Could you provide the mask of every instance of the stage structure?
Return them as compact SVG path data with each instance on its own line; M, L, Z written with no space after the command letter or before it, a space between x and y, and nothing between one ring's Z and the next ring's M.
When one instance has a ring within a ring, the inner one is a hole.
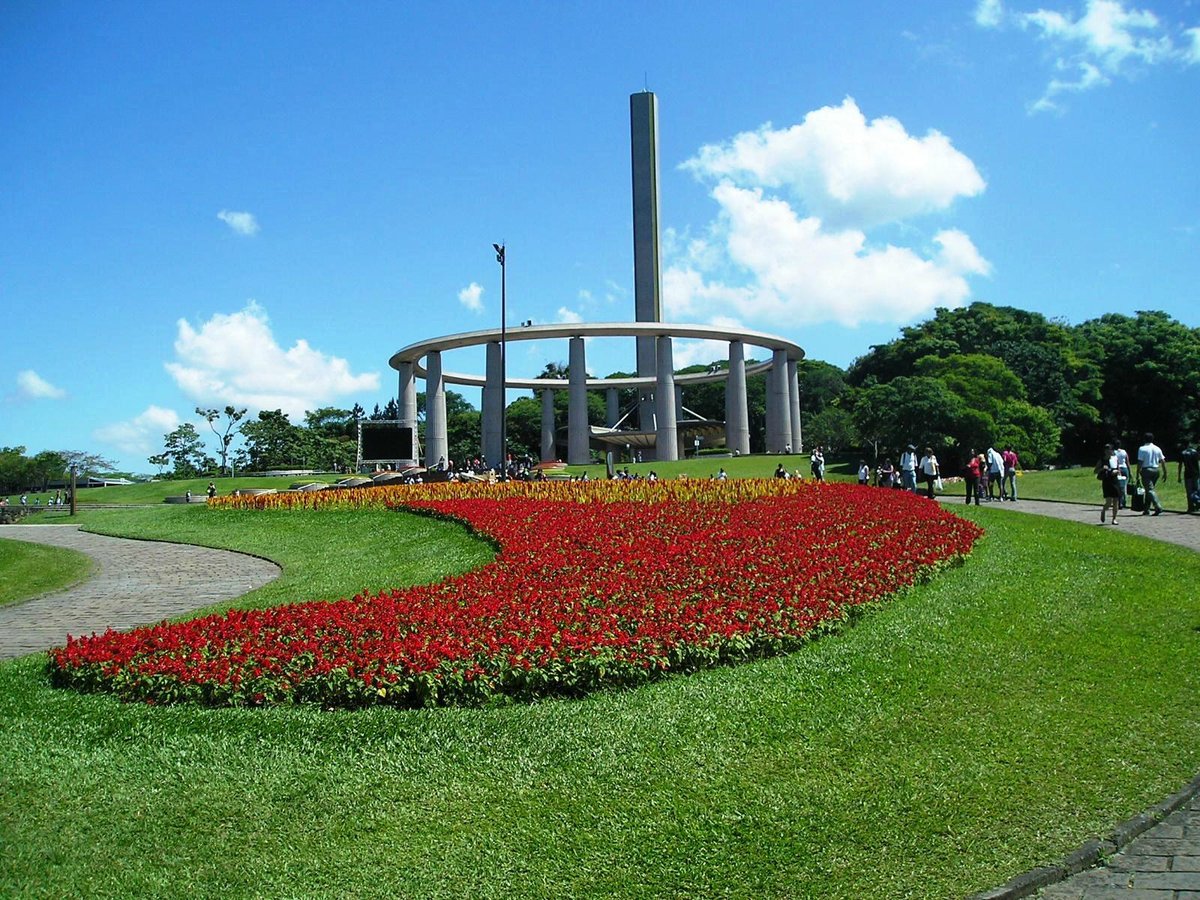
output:
M568 390L567 462L575 466L589 463L592 446L646 450L647 459L676 460L699 437L710 447L723 441L732 453L750 453L746 378L767 373L766 444L770 454L802 450L797 366L805 351L790 340L758 332L704 325L663 323L658 211L657 106L655 95L647 91L630 96L635 302L635 322L535 325L456 334L412 344L394 353L388 363L399 373L400 426L417 430L416 378L426 379L426 465L448 458L446 384L483 387L481 454L489 466L503 468L503 412L507 389L530 389L542 399L541 460L556 459L556 424L554 418L553 391ZM522 379L509 377L502 362L507 341L568 340L569 379ZM635 338L637 378L604 379L587 377L584 338ZM674 374L672 341L677 338L727 342L729 370L681 375ZM678 396L683 385L725 380L725 423L679 417L684 410ZM484 376L444 370L442 356L448 351L483 345L487 350ZM634 387L637 393L638 428L624 428L617 407L617 390ZM606 390L607 427L588 427L587 391ZM746 345L770 350L771 361L746 366ZM414 436L411 463L421 462Z

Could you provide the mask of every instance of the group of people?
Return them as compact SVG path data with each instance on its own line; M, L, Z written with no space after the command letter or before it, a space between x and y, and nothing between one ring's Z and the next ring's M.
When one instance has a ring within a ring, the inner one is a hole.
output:
M1106 444L1095 468L1096 476L1101 483L1103 502L1100 521L1103 525L1110 513L1112 524L1117 524L1119 511L1128 508L1145 516L1158 516L1164 511L1157 491L1169 481L1166 457L1162 449L1155 443L1153 433L1146 432L1133 460L1118 439ZM1188 513L1200 512L1200 452L1190 444L1181 451L1176 470L1177 482L1184 484ZM1131 470L1131 461L1137 465L1136 478Z
M919 456L915 445L909 444L900 455L898 463L894 463L890 457L885 457L876 467L874 473L875 484L880 487L900 489L916 493L922 485L927 496L932 498L937 490L942 490L940 485L942 476L941 466L932 448L926 447ZM865 485L870 482L871 471L865 460L860 460L858 471L858 483Z
M972 447L964 470L965 500L966 504L997 501L1017 501L1017 474L1019 467L1019 456L1009 444L1001 452L989 446L985 452L978 452Z
M61 507L70 503L70 491L62 491L56 490L53 497L47 496L47 507L52 508ZM30 503L28 493L23 493L19 499L19 503L22 508L30 508ZM32 507L36 509L41 507L41 497L38 496L33 499ZM10 505L6 496L1 505L6 506Z

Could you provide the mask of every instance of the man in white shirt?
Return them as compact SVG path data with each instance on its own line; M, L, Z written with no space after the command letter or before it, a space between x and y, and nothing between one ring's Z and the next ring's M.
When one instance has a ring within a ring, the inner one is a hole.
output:
M914 444L908 444L906 450L901 454L899 463L901 486L905 491L916 492L916 471L918 460Z
M1148 432L1144 435L1142 446L1139 447L1137 455L1139 481L1142 483L1146 494L1143 515L1149 515L1151 503L1154 508L1153 515L1158 516L1162 511L1162 507L1154 489L1166 460L1162 450L1153 441L1153 435Z

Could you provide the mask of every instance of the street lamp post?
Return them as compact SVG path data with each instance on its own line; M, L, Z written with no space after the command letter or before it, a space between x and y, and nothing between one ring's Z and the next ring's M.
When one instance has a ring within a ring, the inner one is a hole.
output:
M507 478L506 404L506 257L505 253L506 245L502 243L498 244L493 243L497 261L500 265L502 278L501 305L500 375L501 387L499 398L500 410L500 433L501 441L500 478Z

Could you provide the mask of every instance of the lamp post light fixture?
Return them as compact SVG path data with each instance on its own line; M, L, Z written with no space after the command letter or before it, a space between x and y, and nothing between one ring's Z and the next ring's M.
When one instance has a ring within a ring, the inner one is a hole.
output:
M507 479L506 400L506 387L507 383L506 362L506 244L494 242L493 247L496 253L496 259L501 268L501 325L500 348L500 393L499 397L500 411L500 465L499 478Z

